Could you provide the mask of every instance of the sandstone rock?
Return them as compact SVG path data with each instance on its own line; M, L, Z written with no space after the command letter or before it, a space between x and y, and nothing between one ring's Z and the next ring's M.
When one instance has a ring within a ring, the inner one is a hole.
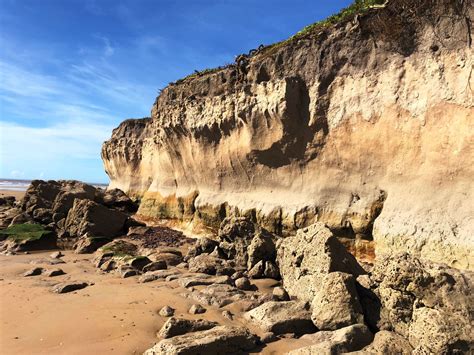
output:
M70 282L66 282L55 285L51 290L55 293L59 293L59 294L72 292L78 290L88 287L90 285L86 282L78 282L72 281Z
M35 267L27 271L23 274L24 277L37 276L42 274L45 270L43 268L39 267Z
M221 284L231 284L232 280L227 276L212 276L205 274L189 274L189 276L182 277L178 281L179 285L186 288L196 286L202 285Z
M473 272L466 272L450 268L443 265L420 261L418 258L405 254L392 254L394 255L380 257L375 264L372 274L372 278L377 286L373 291L380 299L379 312L379 319L377 323L372 325L388 330L392 329L408 339L410 333L409 329L412 321L414 309L426 307L448 314L450 319L459 319L459 327L467 329L474 302L472 294L474 276ZM374 309L367 308L367 304L363 303L366 308L366 313L374 312ZM441 317L433 317L432 321L434 322Z
M125 212L136 212L138 208L137 204L132 201L122 190L118 189L108 189L103 195L102 199L102 203L109 208L111 208Z
M250 351L256 347L257 338L246 329L236 327L218 326L211 329L182 335L163 340L144 353L146 355L162 355L185 354L240 354Z
M272 332L276 334L281 334L293 332L300 334L312 333L316 331L316 329L311 320L311 313L306 304L296 301L276 302L272 301L263 304L260 306L244 314L244 317L259 327L264 331L268 332Z
M357 324L334 331L321 331L313 334L303 335L300 339L313 344L313 345L294 350L287 353L290 355L310 355L333 354L339 354L351 352L359 350L372 342L373 336L366 326L361 324Z
M357 276L366 273L355 259L344 247L324 224L317 223L307 228L298 230L296 236L283 239L278 248L278 253L277 260L284 287L291 296L295 296L304 301L312 301L324 277L330 272L339 271Z
M248 272L249 279L250 278L255 279L262 278L266 275L264 275L265 269L265 264L263 260L262 260L255 264Z
M253 287L252 286L248 278L244 277L242 277L240 278L235 280L235 285L238 289L245 290L249 290Z
M228 319L232 321L234 319L234 315L228 310L225 310L221 313L223 317Z
M265 262L264 277L278 280L280 278L280 274L278 269L271 261L267 261Z
M202 289L197 291L193 291L190 296L197 302L211 306L218 307L223 307L230 304L241 300L246 298L245 293L237 288L227 284L212 284Z
M79 238L73 246L74 252L77 254L86 254L95 252L99 248L108 243L111 242L111 238L99 237L95 237L89 233L86 234Z
M234 260L237 265L242 265L247 266L248 258L248 248L255 234L255 226L253 222L243 217L230 217L222 221L219 231L219 236L220 242L219 246L227 256L227 258Z
M340 272L332 272L325 276L312 302L312 317L313 323L317 326L319 330L334 330L355 324L364 322L363 312L356 289L354 276Z
M153 260L156 261L161 261L165 262L167 266L175 266L181 263L183 259L181 255L177 255L176 253L172 253L166 252L168 253L162 252L164 253L160 253L153 255Z
M164 306L159 312L160 315L164 317L170 317L174 315L175 309L169 306ZM162 336L165 337L166 339L166 336Z
M351 352L352 355L377 354L381 355L388 354L410 355L413 353L413 349L410 344L409 341L396 333L388 331L383 331L376 332L373 342L369 345L363 348L361 351Z
M274 241L270 234L259 232L261 233L257 233L250 243L247 250L248 256L247 269L252 269L260 260L267 261L274 261L276 257L276 249Z
M276 301L288 301L290 298L288 294L284 288L280 286L276 287L275 287L272 292L272 298Z
M139 283L145 283L167 278L168 276L173 275L178 275L181 273L177 270L156 270L158 271L146 272L145 274L141 275L139 279L138 280Z
M474 350L474 331L472 324L468 325L469 319L466 319L457 314L452 314L441 310L423 307L413 309L412 321L409 328L409 340L414 349L415 353L420 354L431 353L435 354L472 353Z
M165 339L193 332L207 330L218 326L218 323L201 319L195 320L191 320L172 317L173 318L168 319L160 330L157 335Z
M186 257L186 260L188 260L204 253L206 254L210 254L217 247L219 243L216 241L206 237L202 237L198 239L197 239L194 245L189 251Z
M139 275L139 271L132 267L128 265L120 265L118 268L118 272L122 278L127 278Z
M62 251L58 251L56 252L52 252L54 253L50 254L50 257L54 259L58 259L64 256L61 252Z
M158 261L154 261L149 263L143 267L142 271L145 272L155 271L159 270L163 270L167 269L167 266L165 261L164 260L160 260Z
M98 236L108 238L112 238L124 233L124 226L127 216L119 211L109 209L106 207L98 204L91 200L83 199L75 199L72 209L69 210L64 224L64 228L60 236L63 238L78 238L87 233L92 236Z
M195 304L191 306L188 312L191 314L201 314L206 312L206 309L200 305L199 304Z
M9 215L12 217L9 224L7 225L11 226L19 224L30 223L34 223L34 219L29 215L26 213L21 213L15 214L16 211L19 211L16 208L9 211L13 215Z
M260 337L260 341L265 344L273 342L277 340L278 339L276 335L272 332L266 332Z
M144 256L135 256L137 257L133 257L128 263L131 267L136 269L140 271L144 269L144 267L150 264L152 262L151 261L148 257Z
M0 206L4 206L6 205L11 206L13 207L16 201L16 198L13 196L4 196L0 197Z
M64 275L66 274L63 270L59 268L54 268L56 269L51 269L46 271L45 275L49 277L52 277Z

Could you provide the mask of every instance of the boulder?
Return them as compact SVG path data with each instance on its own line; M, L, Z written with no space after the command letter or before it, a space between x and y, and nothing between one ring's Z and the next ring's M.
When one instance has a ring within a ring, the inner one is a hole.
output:
M90 234L91 233L87 233L79 238L73 246L74 252L77 254L87 254L95 252L99 248L108 243L111 242L111 238L100 237L96 237Z
M200 290L194 291L191 293L190 297L196 301L203 304L220 308L235 302L246 298L245 292L244 292L233 286L226 284L212 284Z
M138 282L140 283L144 283L165 279L169 276L175 275L179 275L181 273L177 270L156 270L158 271L147 272L139 277Z
M314 324L321 330L334 330L355 324L364 322L363 310L360 304L356 288L354 276L340 272L332 272L325 276L312 302L312 319Z
M64 256L61 251L55 251L57 252L52 252L54 253L50 254L50 257L54 259L58 259Z
M165 262L167 266L175 266L181 263L183 259L182 256L175 253L167 252L160 252L149 257L153 259L153 261L161 261Z
M238 289L245 290L249 290L253 287L252 286L248 278L244 277L238 278L240 279L235 280L235 285Z
M261 305L244 314L244 318L249 320L265 332L272 332L276 334L294 333L301 334L313 333L317 330L312 321L311 320L311 313L307 304L296 301L291 301L281 302L271 301Z
M300 338L301 341L312 343L312 345L300 348L289 352L288 355L319 355L326 354L330 355L347 353L359 350L370 344L373 339L373 335L365 325L357 324L334 331L322 331L312 334L305 335Z
M204 253L206 254L210 254L217 247L219 243L216 241L206 237L202 237L202 238L197 239L193 247L190 248L187 255L186 256L186 260L188 260Z
M59 268L54 268L56 269L51 269L46 271L45 275L49 277L52 277L64 275L66 274L63 270Z
M229 276L213 276L205 274L186 274L178 280L178 284L182 287L186 288L190 287L215 284L230 284L233 282Z
M241 265L247 267L248 257L248 248L255 234L255 226L253 222L243 217L227 217L221 223L218 235L220 241L219 246L226 255L228 259L234 260L237 265Z
M7 239L1 248L8 251L22 252L36 250L44 250L56 248L56 237L55 233L41 225L28 223L26 224L21 224L13 225L0 231L1 239Z
M366 355L373 354L382 355L387 354L410 355L413 353L413 349L410 344L409 341L396 333L388 331L382 331L376 332L373 342L369 345L365 347L360 351L352 352L351 355Z
M43 268L39 267L37 267L30 269L23 273L23 275L24 277L37 276L41 275L45 270Z
M13 196L4 196L0 197L0 206L8 206L13 207L16 201L16 198Z
M164 306L159 312L160 315L164 317L170 317L174 315L175 309L169 306Z
M193 314L201 314L206 312L206 308L198 304L195 304L191 306L188 312L188 313Z
M106 190L102 197L102 203L109 208L115 209L124 212L132 213L137 211L138 205L129 198L122 190L116 188L114 189Z
M265 267L265 262L262 260L259 261L259 262L252 267L253 268L249 270L248 273L249 278L256 279L262 278L264 277Z
M324 277L330 272L339 271L357 276L365 273L364 269L359 265L355 259L323 223L316 223L306 228L298 230L295 236L291 237L285 238L279 243L277 250L277 262L283 282L283 286L291 296L295 296L304 301L311 302L315 295Z
M70 282L66 282L55 285L51 290L55 293L59 293L59 294L72 292L78 290L85 288L90 285L86 282L80 282L72 281Z
M166 355L189 354L239 354L248 352L256 347L258 338L252 334L245 328L225 326L218 326L211 329L197 332L190 333L162 340L152 348L145 351L144 355Z
M67 215L62 232L60 233L60 237L65 238L78 238L87 233L91 236L96 236L108 238L112 238L125 233L124 226L127 216L123 213L119 211L109 209L106 207L98 204L91 200L82 199L75 199L72 209L70 209Z
M251 241L247 249L248 256L247 267L248 271L256 264L261 260L266 261L274 261L276 257L276 249L274 241L272 237L269 233L265 233L259 232L255 236Z
M218 323L201 319L195 320L191 320L172 317L173 318L168 319L160 330L157 335L165 339L181 335L192 332L207 330L218 326Z
M393 254L378 257L372 272L371 282L365 282L369 289L359 284L359 292L363 308L370 326L376 329L394 331L410 341L411 345L420 353L464 353L474 350L472 324L472 315L474 311L474 297L472 293L474 276L473 272L454 269L443 265L420 260L413 256L406 254ZM368 317L375 314L375 317Z
M288 301L290 298L288 294L284 288L280 286L278 286L274 288L272 292L272 296L273 300L278 301Z
M163 270L167 269L167 265L165 261L164 260L160 260L158 261L154 261L149 263L143 267L142 271L146 273L147 272L155 271L159 270Z

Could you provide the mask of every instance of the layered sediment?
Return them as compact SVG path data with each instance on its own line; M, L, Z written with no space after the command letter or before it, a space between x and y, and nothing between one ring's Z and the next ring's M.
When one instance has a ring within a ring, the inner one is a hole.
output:
M474 121L472 28L473 2L392 0L382 7L348 18L335 25L259 51L244 62L187 78L164 89L153 105L150 118L126 120L113 131L111 139L104 143L102 153L105 169L111 180L110 188L118 188L140 199L139 216L172 219L196 228L202 226L216 229L226 216L246 215L273 233L286 235L318 221L323 222L360 258L401 251L461 268L474 269L474 230L472 142Z

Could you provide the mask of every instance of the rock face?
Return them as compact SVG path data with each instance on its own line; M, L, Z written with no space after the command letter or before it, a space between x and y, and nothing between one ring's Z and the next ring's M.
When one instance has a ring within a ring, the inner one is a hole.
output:
M272 233L285 234L318 221L324 222L360 257L373 258L373 239L378 253L404 251L462 268L473 269L473 195L470 145L474 112L471 35L474 12L472 2L391 0L385 6L342 20L339 24L300 36L283 44L265 48L249 58L245 65L232 65L203 74L196 74L164 89L152 107L150 118L126 121L113 131L111 139L103 144L102 157L111 182L110 186L142 198L138 213L145 216L175 219L215 227L228 215L248 215Z
M355 259L323 223L317 223L309 227L297 231L296 236L283 239L278 247L277 261L283 282L283 286L291 296L295 296L302 300L311 302L318 291L324 278L331 272L339 271L357 276L365 272Z

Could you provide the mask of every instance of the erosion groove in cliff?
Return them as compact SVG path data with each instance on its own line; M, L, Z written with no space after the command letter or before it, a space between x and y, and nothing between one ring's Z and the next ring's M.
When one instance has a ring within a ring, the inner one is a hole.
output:
M188 228L217 227L225 216L244 214L276 234L287 235L298 229L321 220L360 257L377 255L395 251L408 251L419 256L463 268L474 268L473 243L473 195L470 183L473 172L469 150L473 129L472 34L473 4L468 1L428 0L419 1L391 0L383 7L366 11L260 52L236 64L193 76L163 90L152 107L150 119L124 121L103 145L102 156L112 187L119 188L142 200L138 213L147 218L164 218L180 221Z

